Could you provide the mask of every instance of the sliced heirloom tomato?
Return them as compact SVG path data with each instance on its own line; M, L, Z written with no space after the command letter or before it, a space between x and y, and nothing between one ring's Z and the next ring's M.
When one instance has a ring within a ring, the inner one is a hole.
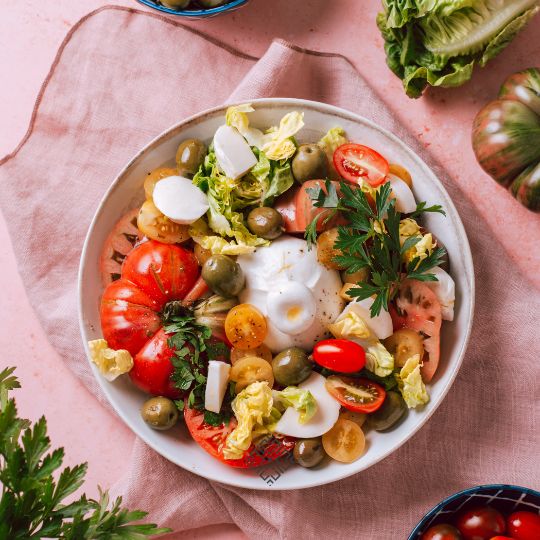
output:
M441 305L436 295L426 283L415 280L406 280L401 284L395 302L397 309L390 309L394 330L408 328L417 332L424 337L423 344L424 350L421 371L423 381L428 382L432 379L438 366L440 355L440 333L442 320Z
M101 324L104 338L112 349L127 349L134 357L143 346L157 331L161 324L159 314L167 301L182 300L197 280L199 269L193 253L177 246L148 241L134 248L124 262L121 279L110 284L104 291L100 307Z
M227 437L237 426L236 418L232 417L228 423L224 423L218 426L212 426L204 421L204 412L195 409L185 408L184 413L185 423L193 439L209 454L223 463L236 468L252 468L267 464L285 455L294 448L294 440L290 438L281 438L276 435L270 436L265 443L258 447L252 444L241 459L236 460L224 459L223 452Z
M306 190L310 188L320 187L326 193L324 180L311 180L304 183L299 187L288 190L285 195L278 198L274 207L282 216L285 232L292 233L303 233L316 216L329 212L328 209L315 207L311 198ZM321 232L337 226L346 224L347 221L342 214L337 214L325 223L324 216L319 219L317 223L317 231ZM339 182L331 182L336 187L339 195Z
M376 151L366 146L354 143L348 143L338 147L335 151L333 157L334 165L339 175L348 182L355 184L359 184L360 179L365 180L371 187L376 187L384 183L389 172L389 165L386 159Z
M100 269L103 286L107 286L112 282L120 278L122 265L126 257L131 251L137 243L143 240L144 236L137 227L137 221L138 209L133 209L125 214L116 224L105 241L100 257Z
M342 406L351 411L365 413L372 413L379 409L382 405L386 397L386 393L383 387L376 383L367 379L336 376L331 376L326 379L325 385L327 390Z

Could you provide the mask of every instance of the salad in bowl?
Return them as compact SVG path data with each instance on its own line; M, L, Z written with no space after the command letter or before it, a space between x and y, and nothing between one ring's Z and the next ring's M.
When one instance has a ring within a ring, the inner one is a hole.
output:
M140 419L138 425L168 441L182 423L199 449L221 466L247 472L287 456L307 474L316 475L333 464L361 464L376 440L394 436L410 419L429 415L431 386L438 378L445 328L461 310L446 248L429 227L429 218L448 219L446 206L417 198L413 190L415 179L406 166L387 157L384 148L350 134L340 123L315 136L309 125L308 113L292 108L270 125L257 123L257 103L228 106L216 127L205 137L181 137L168 158L146 172L136 199L143 201L119 215L100 248L99 326L88 341L88 355L101 379L130 388Z

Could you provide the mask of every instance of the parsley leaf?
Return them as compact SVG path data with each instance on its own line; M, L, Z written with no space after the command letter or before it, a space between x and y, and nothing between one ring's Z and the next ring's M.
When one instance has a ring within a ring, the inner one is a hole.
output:
M447 216L441 205L435 205L428 207L426 206L427 202L423 201L418 203L415 211L408 216L414 219L421 216L424 213L439 213L445 216Z
M369 199L361 188L343 181L339 185L339 196L335 184L327 180L324 189L320 186L306 189L316 208L325 208L333 216L340 211L348 220L348 225L338 226L338 234L334 246L340 253L332 259L348 273L354 273L366 268L370 271L369 282L360 282L348 290L348 295L358 300L376 296L370 310L372 317L378 316L382 309L387 310L402 281L406 279L415 279L421 281L433 281L437 278L428 271L441 263L445 253L444 248L436 248L423 259L415 258L405 265L403 255L421 241L422 235L417 235L406 238L402 246L400 238L400 224L402 217L395 207L396 200L391 195L391 184L387 181L376 190L374 197ZM317 240L317 226L321 215L317 215L307 227L305 237L310 248ZM446 215L440 204L427 207L426 202L420 202L410 218L417 217L426 212L436 212Z
M111 503L108 493L100 490L99 500L88 499L85 495L66 505L62 503L66 497L74 493L83 483L87 468L86 463L71 468L66 466L58 475L64 456L63 448L50 451L50 441L47 434L47 424L44 416L32 425L30 421L18 417L15 399L9 397L9 391L21 387L13 373L15 368L6 368L0 372L0 477L2 486L0 501L0 539L25 540L43 538L57 538L63 540L97 540L114 539L137 540L171 531L166 528L159 528L153 524L132 524L146 517L146 512L127 510L121 507L122 499L118 498Z

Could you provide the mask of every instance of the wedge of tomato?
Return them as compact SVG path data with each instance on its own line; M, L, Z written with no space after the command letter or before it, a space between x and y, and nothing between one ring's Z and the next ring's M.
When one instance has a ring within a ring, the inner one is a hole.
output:
M320 232L341 225L348 223L342 214L337 214L326 223L324 217L331 211L328 209L315 207L307 189L312 188L321 187L326 194L325 180L311 180L304 183L300 186L289 190L282 197L278 198L274 207L282 216L284 229L289 233L303 233L316 216L326 214L320 217L317 226L317 231ZM338 191L339 195L339 182L332 182Z
M228 423L223 423L218 426L212 426L204 421L204 412L194 409L184 408L184 417L186 425L193 439L209 454L223 463L236 468L252 468L267 464L285 455L294 448L294 440L290 438L280 438L276 436L271 436L259 448L252 444L241 459L236 460L224 459L223 452L227 437L237 426L236 418L232 417Z
M408 328L414 330L424 337L424 356L422 360L421 374L424 382L429 382L433 377L437 369L440 357L440 334L442 317L440 301L430 287L423 282L415 280L406 280L400 286L395 302L396 309L390 309L394 330Z
M342 406L351 411L363 413L370 413L374 412L382 406L386 396L386 392L382 386L368 379L337 376L332 375L326 379L325 385L327 390Z
M348 143L338 147L335 151L333 157L334 165L339 175L345 180L351 183L356 184L360 183L360 180L364 180L373 187L377 187L386 181L387 176L389 172L389 165L386 159L376 151L366 146L354 143Z
M182 300L194 285L198 278L199 268L193 253L181 247L169 244L164 244L151 240L141 244L133 249L126 258L123 265L121 278L108 285L103 294L100 310L101 324L104 338L112 349L127 349L134 357L145 344L161 328L160 313L167 302L174 300Z
M121 277L121 270L122 264L128 254L134 247L137 244L143 240L144 236L137 227L137 221L138 209L133 209L124 215L116 224L110 233L106 240L100 256L100 269L103 285L106 286Z

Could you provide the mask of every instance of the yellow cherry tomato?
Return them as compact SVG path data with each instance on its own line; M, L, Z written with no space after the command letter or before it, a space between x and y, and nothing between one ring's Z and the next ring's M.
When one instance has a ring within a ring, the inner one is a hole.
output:
M389 173L396 175L408 185L408 187L412 189L412 178L408 170L402 166L397 164L389 164Z
M137 219L137 226L141 233L151 239L164 243L171 244L184 242L189 239L189 226L175 223L161 213L151 200L147 200L143 204L139 212Z
M253 356L264 359L271 364L273 358L272 353L266 345L262 344L254 349L241 349L236 347L231 350L230 357L231 364L234 365L240 360L246 357Z
M260 311L250 304L240 304L229 311L225 320L225 330L227 338L234 347L242 349L254 349L260 346L266 337L267 333L267 325L266 320Z
M252 356L239 359L232 367L230 373L229 378L236 383L235 389L237 394L238 393L249 385L255 382L260 382L267 381L270 387L272 387L274 383L273 371L270 363L261 358Z
M323 448L329 456L337 461L345 463L350 463L355 461L363 454L365 447L365 438L361 428L354 422L340 417L331 430L326 433L322 436L322 440Z
M150 172L145 179L144 186L145 196L147 200L153 200L153 193L155 186L161 179L166 178L172 176L178 176L178 172L177 169L168 167L160 167Z
M367 414L348 410L344 410L344 411L340 413L339 418L342 419L349 420L355 423L360 427L362 427L367 417Z

